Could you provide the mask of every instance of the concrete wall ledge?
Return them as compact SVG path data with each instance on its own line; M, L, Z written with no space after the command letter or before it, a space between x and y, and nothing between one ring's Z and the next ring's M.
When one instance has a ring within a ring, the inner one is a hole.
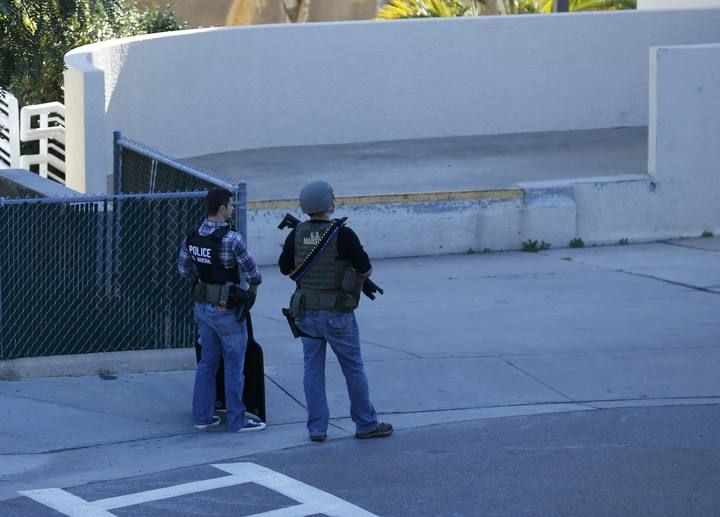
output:
M536 189L547 189L567 187L580 184L597 184L620 183L631 183L640 182L649 183L653 181L652 177L646 174L626 174L624 175L601 176L582 178L577 178L558 180L549 180L526 182L521 182L516 184L517 187L525 191Z
M581 238L588 244L602 245L615 243L626 238L634 242L647 242L662 239L698 236L704 229L716 230L709 220L703 229L701 222L691 227L673 226L671 221L659 228L652 224L653 213L644 214L643 206L659 203L663 185L647 173L518 183L515 187L505 189L342 197L337 198L336 217L348 217L348 225L357 232L370 256L374 259L437 255L487 250L521 250L525 241L532 240L549 242L554 249L568 247L572 239ZM249 202L249 240L251 249L260 265L275 265L288 231L278 231L276 226L287 212L303 219L296 199Z
M7 169L0 172L0 197L61 197L78 196L78 192L67 187L50 179L44 178L35 173L22 169Z
M194 369L196 362L194 349L188 348L175 349L149 350L97 353L26 358L0 361L0 380L18 380L24 378L74 376L111 375L134 373L185 370Z
M519 232L520 216L524 203L524 191L518 188L417 193L339 197L336 200L336 217L348 217L348 224L359 236L371 258L391 258L459 253L485 249L516 249L520 248ZM276 264L288 231L278 231L277 225L288 212L300 219L307 217L300 212L297 199L285 200L255 201L248 203L248 228L250 248L260 265Z

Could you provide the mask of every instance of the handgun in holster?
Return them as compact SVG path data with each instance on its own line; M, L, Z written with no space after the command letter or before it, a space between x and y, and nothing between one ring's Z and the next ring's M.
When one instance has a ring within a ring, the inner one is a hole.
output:
M292 334L294 338L298 338L304 335L295 322L293 316L288 308L282 308L282 313L286 318Z

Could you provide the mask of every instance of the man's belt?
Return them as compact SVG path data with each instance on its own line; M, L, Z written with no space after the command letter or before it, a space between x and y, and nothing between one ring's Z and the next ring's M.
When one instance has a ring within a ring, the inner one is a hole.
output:
M194 285L193 296L193 301L200 303L208 303L232 308L244 302L246 297L246 291L242 290L238 285L233 283L217 284L211 284L199 281Z

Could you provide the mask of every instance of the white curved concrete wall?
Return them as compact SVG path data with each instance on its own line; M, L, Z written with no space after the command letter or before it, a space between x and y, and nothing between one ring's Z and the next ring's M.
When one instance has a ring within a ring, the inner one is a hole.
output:
M565 214L565 225L546 218L534 226L538 229L534 234L524 233L523 238L543 239L564 245L572 235L573 225L575 234L590 243L617 243L620 238L641 241L697 236L707 230L717 234L720 227L720 148L717 144L720 133L720 44L661 47L651 50L649 148L649 177L573 180L554 185L555 192L568 192L568 198L574 200L574 210L555 204L552 211L557 218ZM536 192L548 189L548 185L531 185L526 186L526 198ZM561 232L564 225L566 232L562 239L533 236ZM526 219L534 215L526 213Z
M637 0L637 9L684 9L702 7L716 7L720 6L720 0Z
M67 66L64 76L65 97L66 155L66 185L79 192L100 194L109 192L108 186L113 183L107 179L112 177L112 130L108 130L107 115L105 108L105 72L92 64L92 53L71 53L64 58Z
M522 196L510 190L496 192L492 197L444 202L391 203L340 203L335 214L350 217L350 223L360 235L367 250L374 258L480 251L484 249L517 249L527 240L547 241L554 248L567 247L571 239L580 237L588 244L615 244L622 239L638 242L681 237L697 237L706 230L720 235L720 148L717 144L720 133L720 44L653 48L651 52L650 101L649 175L633 175L522 184ZM285 235L274 228L287 209L302 217L293 205L270 209L256 208L250 211L249 240L255 255L262 264L275 264ZM420 233L433 235L433 239L416 239Z
M84 124L69 130L68 159L72 188L96 192L105 190L106 179L95 176L111 172L111 132L115 129L171 155L182 157L252 148L538 131L601 128L648 124L648 58L650 46L720 42L720 9L686 11L647 11L417 20L262 26L200 30L115 41L76 49L67 55L66 90L69 124ZM103 76L102 88L96 74Z

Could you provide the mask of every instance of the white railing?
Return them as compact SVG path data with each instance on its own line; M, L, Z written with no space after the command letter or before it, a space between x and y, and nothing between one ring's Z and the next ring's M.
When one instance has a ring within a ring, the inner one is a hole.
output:
M26 106L18 110L18 100L10 93L0 90L0 168L21 168L29 170L36 168L40 176L64 183L65 169L65 106L57 102ZM38 141L38 154L21 155L21 142Z
M29 170L31 166L35 165L39 166L39 176L52 179L64 183L65 167L65 106L57 101L43 104L22 107L20 114L20 138L22 142L39 141L39 153L32 155L21 155L20 160L20 167ZM33 127L33 119L37 119L36 127Z
M20 142L18 112L18 102L16 98L8 92L0 90L0 169L5 168L16 168L20 167Z

